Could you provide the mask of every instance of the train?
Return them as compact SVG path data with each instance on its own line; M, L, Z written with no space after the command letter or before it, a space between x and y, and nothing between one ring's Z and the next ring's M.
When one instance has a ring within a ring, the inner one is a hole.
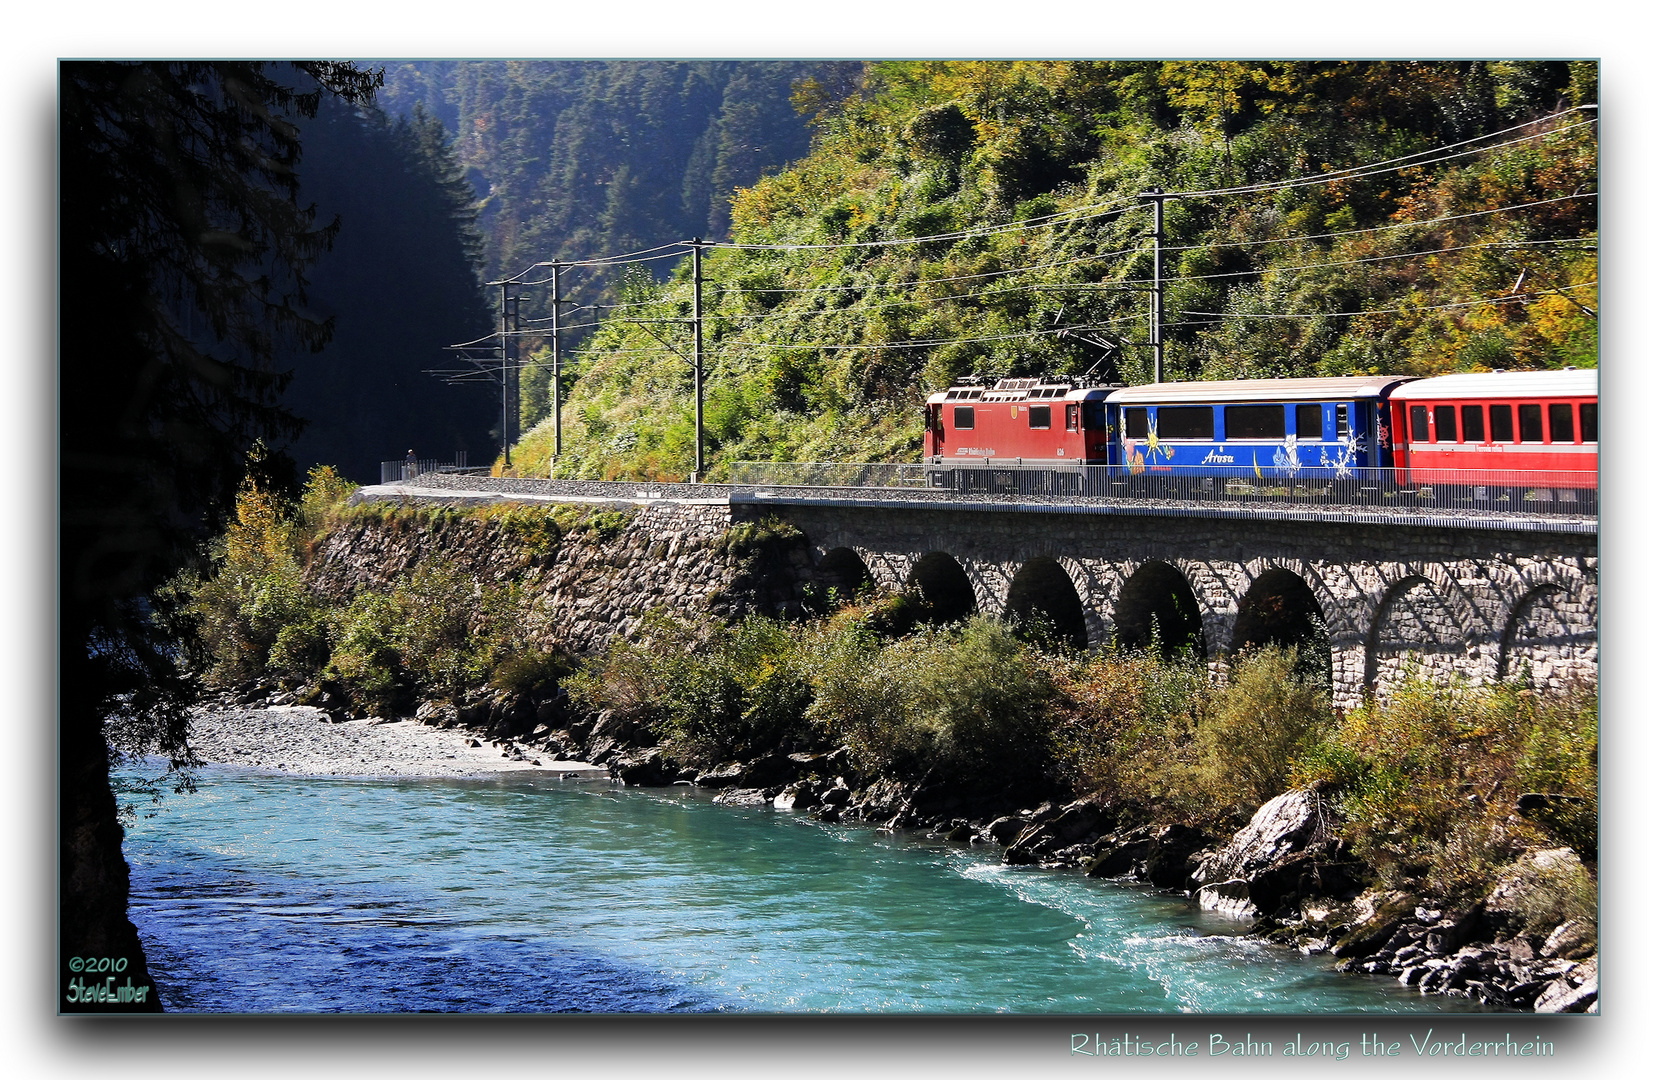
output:
M1026 378L968 379L930 395L925 404L924 469L928 485L959 490L1083 493L1100 484L1129 485L1131 477L1166 477L1256 485L1281 481L1370 480L1411 488L1457 484L1480 488L1542 483L1567 492L1595 491L1598 465L1597 370L1557 370L1460 374L1424 378L1386 375L1158 383L1143 386L1085 385L1079 380Z

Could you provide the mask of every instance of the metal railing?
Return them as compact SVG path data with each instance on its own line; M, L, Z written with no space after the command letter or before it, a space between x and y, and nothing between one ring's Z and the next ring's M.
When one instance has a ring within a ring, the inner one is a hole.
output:
M997 464L966 468L953 464L768 463L739 461L731 466L730 484L755 489L823 489L830 496L887 500L1069 502L1091 504L1153 504L1258 510L1324 507L1359 511L1594 518L1598 512L1597 475L1594 471L1540 472L1304 468L1289 472L1227 466L1174 471L1107 466L1040 467Z
M453 461L407 458L381 462L381 484L405 482L428 473L488 472L488 467L469 467L467 451L459 450Z

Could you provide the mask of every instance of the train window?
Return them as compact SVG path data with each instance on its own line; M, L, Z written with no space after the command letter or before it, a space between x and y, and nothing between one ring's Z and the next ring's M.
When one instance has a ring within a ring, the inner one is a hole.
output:
M1349 409L1348 404L1339 404L1335 407L1336 417L1336 435L1338 439L1345 439L1350 435Z
M1597 402L1580 403L1579 407L1581 436L1581 442L1592 443L1598 442Z
M1514 442L1513 414L1512 407L1507 404L1496 404L1489 406L1491 433L1492 442Z
M1279 405L1230 405L1225 408L1225 438L1230 439L1282 439L1285 435L1285 418L1284 407Z
M1542 408L1537 402L1518 405L1520 438L1522 442L1542 443L1544 439L1542 416Z
M945 434L943 411L940 407L935 407L931 409L930 418L932 429L937 436L941 436Z
M1466 405L1462 407L1463 437L1465 442L1474 443L1481 443L1485 441L1484 411L1482 405Z
M1040 405L1027 407L1028 422L1030 429L1049 429L1051 425L1051 407L1047 405Z
M1550 403L1548 410L1549 414L1550 436L1552 443L1574 443L1574 415L1572 403Z
M954 427L958 430L969 430L974 428L974 408L970 406L954 406Z
M1410 433L1410 442L1417 443L1422 443L1431 441L1430 437L1427 406L1413 405L1409 409Z
M1146 408L1139 407L1125 408L1126 437L1134 439L1141 438L1146 438L1148 429L1147 412Z
M1301 404L1296 407L1296 434L1299 441L1308 440L1321 440L1323 436L1323 418L1322 407L1318 404Z
M1209 406L1185 406L1181 407L1159 407L1158 412L1158 438L1163 439L1212 439L1214 435L1214 409Z
M1438 405L1434 407L1435 433L1436 440L1442 442L1457 442L1457 410L1455 405Z
M1077 431L1079 427L1080 406L1076 403L1068 403L1065 408L1065 415L1066 429L1070 431Z
M1083 417L1084 426L1088 429L1094 431L1103 431L1106 427L1106 409L1103 402L1098 401L1085 403Z

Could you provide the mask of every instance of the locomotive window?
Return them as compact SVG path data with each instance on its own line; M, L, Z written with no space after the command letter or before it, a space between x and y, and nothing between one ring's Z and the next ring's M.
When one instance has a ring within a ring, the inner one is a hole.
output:
M1126 436L1133 439L1140 438L1146 438L1148 429L1147 410L1141 407L1125 408L1126 420Z
M1420 405L1412 405L1409 411L1409 417L1411 430L1409 442L1422 443L1431 441L1430 437L1428 419L1428 407Z
M1588 443L1598 442L1597 414L1597 402L1579 404L1581 436L1581 441Z
M974 428L974 408L970 406L954 406L954 427L958 430L969 430Z
M1317 404L1301 404L1296 407L1296 432L1298 440L1321 440L1323 436L1323 420L1322 407Z
M1520 436L1521 442L1542 443L1544 439L1542 416L1542 407L1537 403L1519 404L1518 409Z
M1051 425L1051 407L1047 405L1029 406L1027 410L1029 428L1034 429L1049 429Z
M1285 435L1285 416L1284 407L1279 405L1232 405L1225 408L1225 438L1230 439L1282 439Z
M1551 439L1552 443L1572 443L1574 439L1573 406L1569 403L1553 403L1548 406Z
M1349 413L1349 406L1345 404L1339 404L1335 407L1336 417L1336 434L1338 439L1343 439L1349 436L1350 432Z
M1158 412L1158 438L1163 439L1212 439L1214 435L1214 409L1208 405L1188 407L1159 407Z
M1483 407L1479 405L1466 405L1462 407L1463 433L1464 441L1472 443L1481 443L1485 441L1485 428Z
M945 429L943 415L943 411L940 407L936 407L931 410L930 418L932 430L939 436L944 435Z
M1452 405L1438 405L1433 408L1437 441L1444 442L1457 442L1457 407Z
M1066 429L1070 431L1077 431L1079 428L1079 420L1080 408L1077 403L1070 403L1065 406Z
M1095 431L1103 431L1106 426L1106 416L1105 405L1101 402L1088 402L1084 407L1083 419L1085 428Z
M1492 441L1497 442L1514 442L1513 418L1512 407L1507 404L1494 404L1489 407Z

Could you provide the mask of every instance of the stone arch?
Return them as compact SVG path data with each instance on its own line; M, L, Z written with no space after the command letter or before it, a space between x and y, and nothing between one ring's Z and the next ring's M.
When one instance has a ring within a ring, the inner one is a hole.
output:
M1073 582L1066 569L1055 559L1048 556L1038 556L1027 561L1011 580L1005 604L1006 614L1018 620L1028 620L1037 612L1048 618L1061 638L1082 649L1089 646L1085 610Z
M1540 689L1558 689L1573 679L1595 675L1597 656L1597 635L1594 614L1587 603L1556 582L1544 582L1533 587L1512 607L1501 637L1496 674L1501 680L1521 675L1523 666L1529 666L1533 685Z
M836 547L825 552L816 563L812 576L816 587L823 595L830 589L835 590L840 599L853 599L860 591L874 584L873 575L859 553L851 547Z
M975 589L961 564L947 552L933 551L926 554L914 563L906 579L907 586L917 589L929 606L938 622L953 622L967 618L978 610Z
M1426 677L1443 681L1461 668L1470 644L1468 631L1448 592L1430 576L1411 572L1389 586L1377 606L1366 638L1362 687L1365 691L1378 693L1390 688L1410 666Z
M1272 645L1299 648L1300 670L1315 670L1331 686L1334 677L1333 660L1322 607L1308 583L1297 572L1276 566L1258 575L1240 601L1234 623L1231 652L1237 654L1249 649Z
M1198 600L1185 574L1164 561L1155 560L1144 563L1127 579L1119 590L1113 613L1114 639L1122 647L1129 649L1147 649L1157 629L1161 654L1168 658L1190 646L1201 659L1206 655L1205 635Z

